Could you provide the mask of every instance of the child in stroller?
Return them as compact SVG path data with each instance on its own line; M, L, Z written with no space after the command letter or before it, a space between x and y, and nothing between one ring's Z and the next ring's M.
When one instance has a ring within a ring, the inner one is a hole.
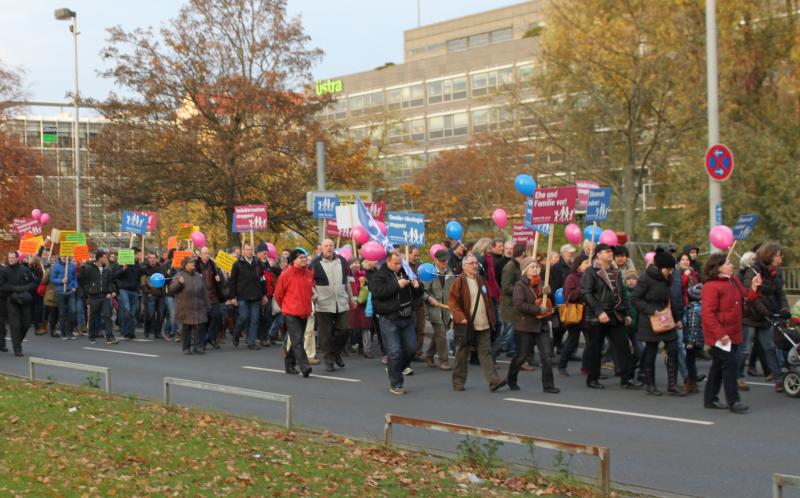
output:
M800 334L797 327L800 323L800 319L794 317L790 323L777 317L773 317L770 321L773 327L774 339L775 345L778 350L783 351L786 356L786 362L788 367L787 371L777 383L775 388L779 392L785 392L788 396L797 398L800 397L800 372L797 370L800 365Z

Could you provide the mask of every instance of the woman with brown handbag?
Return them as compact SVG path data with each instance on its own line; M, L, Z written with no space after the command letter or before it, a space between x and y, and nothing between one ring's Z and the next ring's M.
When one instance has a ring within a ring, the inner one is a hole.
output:
M559 375L564 376L569 376L567 369L569 358L577 351L581 332L585 338L584 309L584 302L581 290L581 283L582 275L590 265L590 261L587 255L581 254L577 256L573 265L573 271L566 277L564 285L564 294L565 302L564 307L574 308L574 312L579 310L580 317L577 322L567 323L568 321L565 316L561 318L562 324L566 325L567 333L567 338L559 359L558 370ZM584 341L588 344L588 339Z
M639 311L638 338L646 343L641 367L647 393L656 396L662 396L655 383L655 361L657 356L659 343L663 341L667 354L668 393L672 395L685 396L685 391L677 386L678 365L677 360L678 350L676 324L679 320L683 304L670 301L670 286L676 262L673 256L662 250L655 253L653 263L640 276L636 286L633 290L631 300L633 307Z

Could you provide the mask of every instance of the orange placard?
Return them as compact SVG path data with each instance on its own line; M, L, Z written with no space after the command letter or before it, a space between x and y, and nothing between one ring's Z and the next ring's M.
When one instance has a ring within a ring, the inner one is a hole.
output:
M89 249L87 245L75 245L73 251L73 257L75 261L82 262L90 260Z
M177 247L177 236L172 236L168 238L167 250L176 249Z
M41 245L41 237L32 237L27 239L21 240L19 246L19 253L23 254L32 255L36 255Z
M181 263L184 258L193 256L192 251L175 251L173 255L172 266L175 268L180 268Z

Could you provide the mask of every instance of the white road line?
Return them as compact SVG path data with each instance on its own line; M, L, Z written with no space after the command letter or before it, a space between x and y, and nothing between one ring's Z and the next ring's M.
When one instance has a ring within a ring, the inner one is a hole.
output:
M158 358L159 355L140 353L125 351L115 350L102 348L88 347L83 347L83 349L90 350L108 352L120 354L123 354L139 356L154 358Z
M311 377L330 380L334 380L348 382L352 382L356 383L361 381L360 379L356 379L340 377L325 375L318 375L312 373ZM242 366L243 369L276 373L285 374L285 370L258 367L250 366Z
M536 401L516 398L504 398L505 401L509 401L521 403L548 406L562 408L611 414L668 421L707 426L716 424L714 422L708 421L690 419L675 417L671 417L635 412L622 411L575 405Z
M750 385L760 386L771 387L775 388L775 384L768 383L756 382L747 381L747 384Z
M143 339L135 338L130 340L133 342L153 342L153 340L151 339Z

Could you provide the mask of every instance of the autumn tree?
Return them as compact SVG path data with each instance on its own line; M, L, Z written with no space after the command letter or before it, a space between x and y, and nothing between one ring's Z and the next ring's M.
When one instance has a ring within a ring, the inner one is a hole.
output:
M313 146L320 133L313 116L327 103L303 91L310 80L310 66L321 57L321 51L310 47L299 18L288 18L285 0L192 0L156 34L152 28L127 31L120 27L109 28L109 40L102 54L112 67L102 74L126 90L126 97L112 95L100 106L103 113L111 122L96 144L99 167L98 179L104 186L110 208L158 209L174 202L198 202L215 212L215 219L225 224L230 244L237 240L229 231L234 204L267 203L272 231L311 229L309 217L304 208L305 191L313 189Z

